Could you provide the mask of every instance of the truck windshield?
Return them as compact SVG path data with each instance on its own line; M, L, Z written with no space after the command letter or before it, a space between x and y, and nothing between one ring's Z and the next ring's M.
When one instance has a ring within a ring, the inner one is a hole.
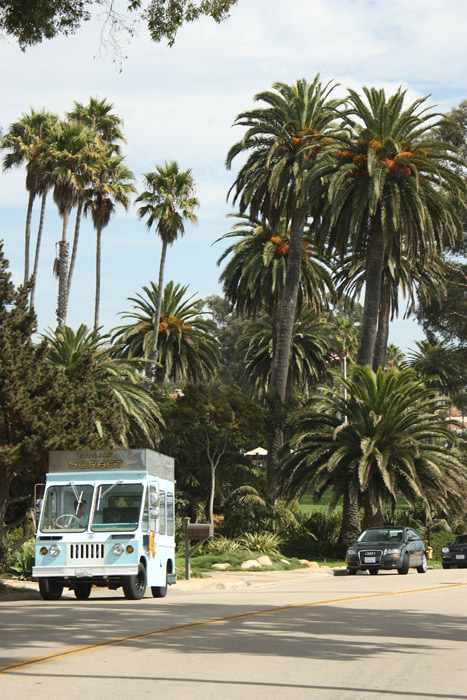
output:
M126 483L119 481L109 484L102 484L97 487L96 503L91 526L92 531L133 531L137 529L139 523L143 492L143 485L139 483Z
M41 532L62 532L63 530L77 532L81 532L87 529L90 508L93 495L93 486L89 484L76 484L72 482L66 485L54 485L47 488L41 517L40 528Z

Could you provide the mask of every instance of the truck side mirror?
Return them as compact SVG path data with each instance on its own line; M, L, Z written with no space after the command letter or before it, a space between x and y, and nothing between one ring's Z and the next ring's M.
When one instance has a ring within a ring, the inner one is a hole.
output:
M159 508L155 507L150 509L150 518L153 519L157 519L159 516Z

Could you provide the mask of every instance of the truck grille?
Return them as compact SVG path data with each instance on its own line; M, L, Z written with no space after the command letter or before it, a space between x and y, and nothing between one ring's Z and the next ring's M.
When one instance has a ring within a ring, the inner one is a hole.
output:
M69 559L73 561L78 561L82 562L84 560L88 561L105 559L105 544L85 543L87 544L69 544Z

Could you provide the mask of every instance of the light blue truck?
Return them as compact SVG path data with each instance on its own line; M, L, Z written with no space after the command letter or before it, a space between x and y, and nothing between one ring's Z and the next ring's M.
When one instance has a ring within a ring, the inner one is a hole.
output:
M33 579L38 581L41 597L46 600L59 600L64 588L72 589L77 599L88 599L93 585L116 590L121 586L126 598L135 600L143 598L148 585L155 598L166 596L168 585L176 583L175 564L174 459L148 449L129 450L106 450L58 451L49 453L49 467L43 497L38 504L40 512L36 535L35 565L33 569Z

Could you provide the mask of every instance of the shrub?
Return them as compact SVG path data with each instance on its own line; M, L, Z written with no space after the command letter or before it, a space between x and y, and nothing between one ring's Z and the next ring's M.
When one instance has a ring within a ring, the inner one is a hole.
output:
M237 540L244 548L251 552L260 552L261 554L274 555L280 555L279 547L282 543L282 539L279 535L269 532L264 531L257 533L248 533L244 535Z
M31 578L32 572L32 568L34 564L35 554L35 540L28 540L17 550L13 556L13 561L10 568L15 574L14 577L23 580Z
M215 537L208 540L205 547L206 551L211 552L223 553L226 552L237 552L243 548L242 544L238 540L226 538L226 537L220 535Z

